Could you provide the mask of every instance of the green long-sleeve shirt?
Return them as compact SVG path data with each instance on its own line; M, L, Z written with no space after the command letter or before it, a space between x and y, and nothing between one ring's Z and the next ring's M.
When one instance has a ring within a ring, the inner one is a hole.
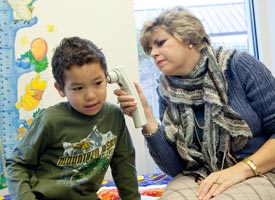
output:
M76 111L65 101L54 106L42 110L34 120L29 130L15 148L11 157L6 160L6 177L9 191L13 200L52 199L80 200L85 199L97 199L97 191L100 187L105 174L110 164L113 178L118 189L121 198L132 200L141 199L138 190L137 176L135 166L135 153L131 138L128 131L123 114L118 107L110 103L106 103L100 112L94 116L86 116Z

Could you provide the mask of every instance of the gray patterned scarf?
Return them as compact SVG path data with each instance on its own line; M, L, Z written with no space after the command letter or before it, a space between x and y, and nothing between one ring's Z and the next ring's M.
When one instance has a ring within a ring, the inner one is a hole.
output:
M220 170L233 165L236 161L232 152L242 149L252 135L251 131L247 124L228 104L228 87L224 72L227 68L235 52L234 50L220 48L217 52L210 47L206 47L202 52L201 58L188 77L170 76L160 75L158 93L166 102L168 106L164 114L162 124L167 140L175 144L178 152L186 164L186 168L183 170L183 174L202 178L206 177L209 173ZM192 106L204 105L204 119L203 138L201 152L198 147L194 142L194 132L195 128L194 113Z

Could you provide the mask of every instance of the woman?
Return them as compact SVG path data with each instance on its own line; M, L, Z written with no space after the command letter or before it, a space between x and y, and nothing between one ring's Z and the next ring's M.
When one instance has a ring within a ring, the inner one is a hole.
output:
M184 8L176 7L164 11L156 18L145 23L141 31L140 41L145 53L152 57L157 67L162 73L159 78L159 84L157 90L159 98L161 126L153 114L140 87L136 84L144 109L148 123L143 128L143 134L146 138L150 153L157 164L165 173L176 177L168 185L161 199L228 199L232 196L236 199L275 199L275 189L271 182L275 177L272 171L275 167L275 80L271 73L263 64L247 53L224 48L215 49L211 47L210 40L200 20ZM125 114L130 115L132 111L136 109L134 98L118 88L115 93Z

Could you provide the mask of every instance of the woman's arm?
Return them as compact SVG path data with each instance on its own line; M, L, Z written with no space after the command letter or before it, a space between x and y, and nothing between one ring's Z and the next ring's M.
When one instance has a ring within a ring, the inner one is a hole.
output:
M275 168L275 158L274 154L275 148L275 141L274 137L275 133L275 80L270 71L259 61L252 56L246 53L239 54L233 69L238 76L246 95L250 105L255 111L261 120L262 122L262 134L269 138L257 151L248 157L249 163L241 161L233 166L218 172L211 173L208 177L199 184L198 193L199 199L209 199L221 193L230 187L236 184L254 176L257 170L263 174Z
M175 147L166 140L161 126L158 126L158 120L155 118L151 109L147 102L146 98L139 85L135 84L137 90L141 100L142 105L144 109L145 115L147 120L147 124L143 128L144 135L146 139L150 154L153 158L156 163L162 171L171 176L175 176L181 172L184 167L184 163L182 163L182 160ZM136 104L133 97L129 95L124 91L120 89L117 89L113 92L118 96L118 102L120 102L120 106L123 110L126 115L131 116L131 112L136 109Z

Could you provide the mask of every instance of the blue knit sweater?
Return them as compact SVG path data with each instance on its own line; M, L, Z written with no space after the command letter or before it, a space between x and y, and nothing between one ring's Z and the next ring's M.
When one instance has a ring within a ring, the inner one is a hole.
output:
M267 68L259 61L252 56L244 52L234 54L233 62L225 72L228 83L228 89L229 87L228 96L229 104L248 124L253 134L253 137L241 151L235 152L236 156L240 160L252 154L256 151L270 138L275 138L275 79ZM172 176L176 176L178 174L184 169L185 165L178 153L174 145L168 142L165 137L161 126L157 133L150 137L146 137L147 144L150 153L154 160L162 171ZM160 97L159 102L160 122L162 120L166 107L164 102ZM203 113L200 108L195 111L199 121L203 121Z

